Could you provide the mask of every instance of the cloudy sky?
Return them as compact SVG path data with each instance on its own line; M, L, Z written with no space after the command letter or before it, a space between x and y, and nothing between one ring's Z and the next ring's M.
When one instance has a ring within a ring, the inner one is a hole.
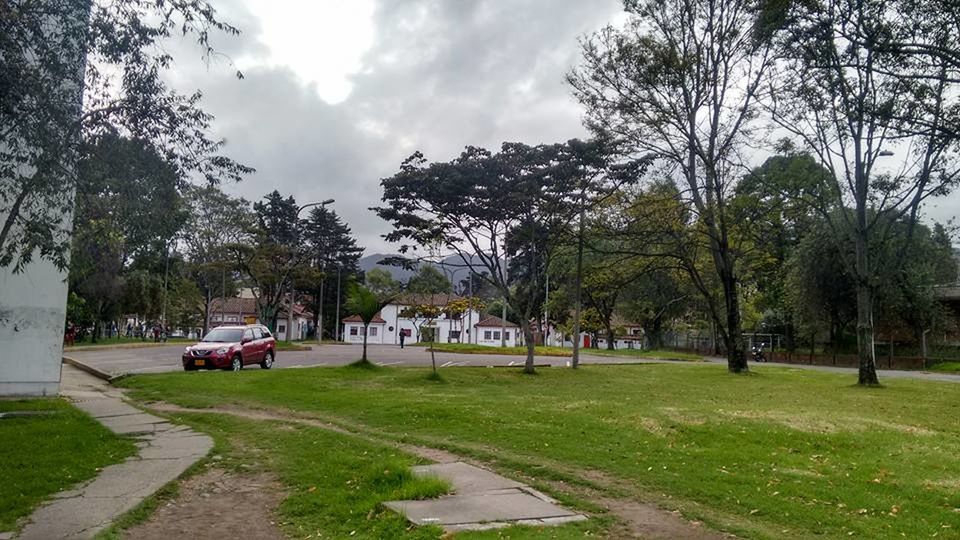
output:
M215 129L228 140L227 153L259 171L227 191L255 200L276 188L302 204L335 197L334 209L347 221L369 253L391 251L380 235L388 231L387 225L366 209L380 202L379 180L396 172L402 160L419 148L431 160L450 160L468 144L494 148L504 141L554 142L587 135L580 123L581 110L564 81L564 74L579 60L577 38L621 17L620 0L214 0L221 17L243 30L240 37L218 39L215 45L225 56L207 65L197 60L197 49L176 46L177 67L170 75L174 85L185 91L200 88L204 93L204 108L216 116ZM244 80L237 80L231 62L244 73Z
M450 160L468 144L496 149L502 141L555 142L587 135L580 123L581 108L572 98L563 77L579 60L577 38L623 18L620 0L212 0L224 20L242 29L242 36L216 38L215 46L224 56L204 64L189 43L171 44L178 63L170 75L172 84L186 92L201 88L206 109L216 115L215 130L228 141L227 154L259 171L227 191L254 200L275 189L294 196L300 204L335 198L334 209L347 221L368 253L394 251L380 237L389 227L367 209L380 203L379 180L396 172L403 158L420 149L431 160ZM939 220L952 219L960 202L960 192L928 205L928 215ZM242 81L233 76L237 67L245 74Z

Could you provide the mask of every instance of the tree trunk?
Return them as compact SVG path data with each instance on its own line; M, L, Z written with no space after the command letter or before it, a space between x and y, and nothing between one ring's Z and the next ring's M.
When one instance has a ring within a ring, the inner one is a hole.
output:
M533 337L532 329L528 320L525 318L521 320L521 328L526 342L527 354L523 372L526 374L534 374L535 372L534 356L535 352L535 345Z
M857 286L857 335L859 370L858 377L858 385L874 385L879 384L876 367L874 340L874 329L872 315L873 292L867 283L862 283Z
M364 330L362 350L362 358L361 360L365 362L368 361L367 356L367 342L368 328L368 324L364 324Z
M721 256L726 260L721 276L723 284L725 298L727 322L726 342L728 365L728 370L733 373L741 373L749 370L746 356L742 341L742 329L739 308L738 287L737 280L734 274L732 261L729 261L730 253L726 253Z
M615 338L611 323L610 323L608 318L605 325L606 336L607 334L606 345L606 350L615 350Z
M582 304L582 297L581 293L582 285L582 265L584 241L584 221L585 213L583 203L583 195L581 192L578 238L578 243L576 263L575 288L575 301L572 346L573 344L571 367L574 369L578 368L579 362Z

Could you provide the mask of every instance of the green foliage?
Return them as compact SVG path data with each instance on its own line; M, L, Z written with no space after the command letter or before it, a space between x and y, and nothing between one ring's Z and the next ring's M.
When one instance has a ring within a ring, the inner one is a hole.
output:
M406 290L411 293L430 294L443 294L452 292L452 285L450 281L444 274L444 273L432 265L428 264L422 264L415 275L410 278L406 285Z
M402 288L402 284L393 279L389 271L381 268L373 268L365 274L366 287L380 297L385 297L398 294Z

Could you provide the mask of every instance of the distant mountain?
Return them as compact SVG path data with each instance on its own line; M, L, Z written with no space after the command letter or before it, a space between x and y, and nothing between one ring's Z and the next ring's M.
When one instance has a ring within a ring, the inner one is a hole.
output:
M382 260L392 255L376 253L362 257L359 261L359 266L362 271L366 272L374 268L380 268L389 272L395 280L405 282L416 273L415 271L409 270L399 267L380 264ZM442 270L454 284L468 277L469 271L464 265L464 261L458 256L450 256L443 260L442 264L426 263L420 264L430 264L435 267ZM473 261L478 270L482 267L478 258L474 258Z

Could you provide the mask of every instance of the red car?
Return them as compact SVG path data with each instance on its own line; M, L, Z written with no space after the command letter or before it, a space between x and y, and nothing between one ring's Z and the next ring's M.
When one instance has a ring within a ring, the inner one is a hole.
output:
M212 330L197 344L186 348L182 356L183 369L187 371L201 369L229 369L239 372L245 365L259 364L262 369L271 369L275 359L276 341L267 328L261 325L244 325L240 326L221 326Z

